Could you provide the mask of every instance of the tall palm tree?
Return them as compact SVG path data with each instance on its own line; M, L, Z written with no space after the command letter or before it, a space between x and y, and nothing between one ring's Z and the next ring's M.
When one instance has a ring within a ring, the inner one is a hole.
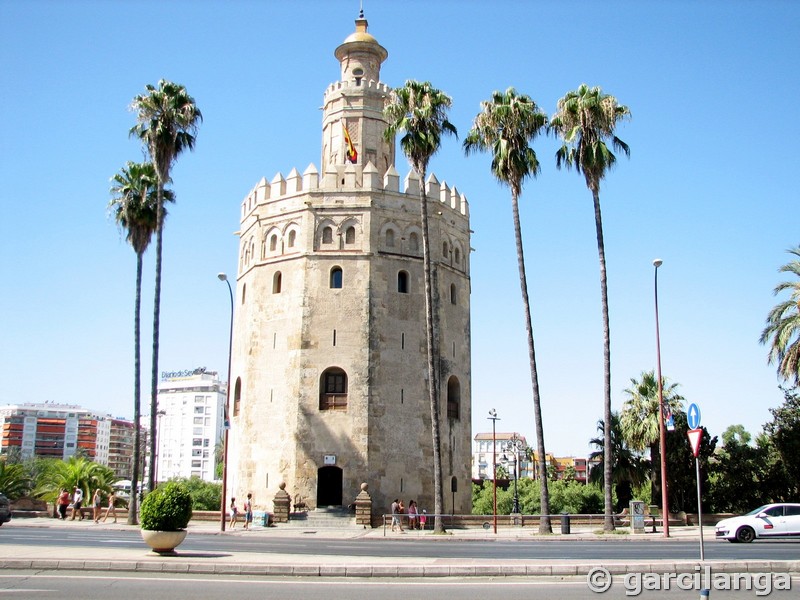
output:
M624 509L633 498L633 488L642 484L647 478L647 468L646 463L639 454L630 447L623 434L618 412L612 412L612 419L611 426L613 451L612 480L617 492L617 511ZM593 466L589 474L589 480L594 483L604 483L605 472L604 465L604 436L605 426L603 420L599 420L596 428L601 433L600 437L591 439L589 443L599 449L589 454L589 460L593 462L599 459L599 463Z
M401 148L420 181L420 208L423 248L423 260L426 318L427 359L434 467L434 505L436 516L444 513L443 485L440 432L439 387L438 293L435 289L430 251L426 181L429 161L440 148L443 135L448 134L457 135L457 129L447 120L447 112L453 103L450 97L427 82L408 80L404 86L394 90L384 110L384 118L387 123L385 137L391 144L399 131L405 132L400 141ZM442 518L435 518L434 533L444 533Z
M610 337L605 253L599 192L601 180L616 162L616 157L606 144L606 140L610 140L614 149L630 155L629 147L614 134L618 121L630 116L628 107L618 104L616 97L603 93L599 87L591 88L583 84L575 91L570 91L557 102L557 111L549 123L562 139L562 145L556 153L556 163L558 168L565 166L583 174L593 199L597 242L600 266L601 296L604 342L604 405L605 447L604 463L605 473L604 482L605 514L604 531L614 530L612 507L611 470L613 462L611 443L611 392Z
M157 413L157 399L161 280L162 245L164 214L164 187L170 180L170 171L178 156L183 152L194 148L196 134L202 115L194 100L187 92L184 86L160 79L157 87L147 84L145 94L135 96L131 107L137 114L137 124L130 130L130 134L140 139L155 168L158 181L157 192L156 263L156 276L154 294L153 340L151 386L150 427L150 463L148 477L148 489L152 490L155 486L155 472Z
M778 271L794 274L799 280L782 282L775 287L773 294L777 295L788 290L790 294L789 298L775 306L769 313L767 319L767 325L761 334L760 341L763 344L771 343L768 358L770 364L777 363L779 376L794 386L800 386L800 246L787 251L797 257L781 267Z
M491 170L496 179L510 188L514 229L520 285L524 307L532 386L539 472L546 473L546 459L536 358L524 258L519 209L519 199L525 178L537 176L541 166L530 143L547 128L547 117L529 96L517 94L513 88L509 88L504 92L494 91L491 100L481 102L481 112L475 117L472 129L468 132L463 145L466 155L478 151L487 151L492 153ZM547 478L541 478L541 508L540 533L552 533L549 515L549 494Z
M660 464L660 453L659 449L660 437L658 383L655 371L642 372L640 381L631 378L631 387L623 390L627 396L620 417L620 424L623 437L631 448L638 451L650 449L652 495L652 499L661 498L660 470L656 467ZM670 382L662 376L662 396L665 412L676 414L683 412L684 397L677 392L678 384Z
M118 226L126 233L126 239L136 253L137 260L135 294L134 329L134 445L132 472L130 476L133 490L127 524L133 525L137 524L137 496L136 492L140 471L141 432L140 428L141 410L140 318L143 255L149 245L157 226L157 208L158 180L153 163L135 163L129 161L123 169L112 178L110 209ZM174 194L169 190L163 190L164 201L174 201Z

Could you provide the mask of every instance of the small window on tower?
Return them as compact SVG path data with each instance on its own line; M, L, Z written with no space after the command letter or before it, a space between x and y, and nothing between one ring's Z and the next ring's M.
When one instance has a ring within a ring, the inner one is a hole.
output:
M355 242L355 228L351 226L346 229L345 236L345 243L348 244L354 244Z
M293 230L289 232L288 237L288 247L292 248L295 246L296 236L296 232Z
M363 77L363 69L359 68L357 68L353 70L353 74L355 78L356 87L361 85L361 81Z
M332 243L332 229L330 226L326 226L323 230L322 235L322 243L324 244L328 244Z

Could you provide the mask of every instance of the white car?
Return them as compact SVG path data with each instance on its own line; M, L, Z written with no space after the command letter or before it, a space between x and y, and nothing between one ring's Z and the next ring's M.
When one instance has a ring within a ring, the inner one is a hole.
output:
M716 539L726 539L731 542L739 542L748 543L758 538L800 537L800 504L791 504L780 503L764 505L744 515L725 519L716 524Z

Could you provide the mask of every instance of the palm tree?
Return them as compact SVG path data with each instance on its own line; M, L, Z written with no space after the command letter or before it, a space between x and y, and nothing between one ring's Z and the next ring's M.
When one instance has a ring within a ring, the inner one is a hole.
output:
M134 330L134 448L131 478L133 489L128 517L128 524L133 525L137 524L137 496L135 492L140 472L140 460L141 436L140 425L141 411L140 318L143 255L146 250L157 227L157 208L158 180L153 163L134 163L129 161L121 171L112 178L110 209L118 226L126 233L126 238L136 253L137 261L135 295ZM174 194L169 190L163 190L165 201L174 201Z
M660 434L658 386L657 379L653 370L642 373L639 381L631 377L631 387L623 391L628 397L624 403L620 419L621 432L629 446L636 451L650 450L652 494L653 499L661 497L660 471L657 467L660 463ZM662 398L665 411L674 414L682 412L684 399L677 391L678 383L669 383L667 379L662 377Z
M32 481L26 468L22 463L11 463L4 457L0 462L0 491L12 501L26 495L31 487Z
M435 513L440 516L444 511L439 413L438 330L438 292L434 292L435 286L431 264L426 186L427 170L430 159L440 149L442 136L446 134L458 135L456 129L447 119L447 112L453 103L450 97L427 82L408 80L404 86L394 90L384 110L384 118L387 123L385 138L392 144L397 133L401 131L405 132L400 141L401 148L420 181L420 208L423 248L423 263L426 313L427 361L431 417L434 470L434 497ZM434 533L444 533L442 518L435 518Z
M777 363L779 376L794 386L800 386L800 279L796 281L786 281L777 285L774 290L775 296L787 290L791 293L789 298L775 306L769 313L767 319L767 325L760 336L760 343L764 344L771 343L768 358L770 364ZM781 267L778 272L790 273L800 278L800 246L787 251L797 257Z
M463 146L467 155L478 150L492 152L491 171L497 180L510 188L520 285L524 307L532 386L537 445L540 472L544 473L546 469L546 459L537 368L529 298L528 294L518 202L524 180L528 177L535 177L540 169L540 164L530 144L547 126L547 117L529 96L517 94L513 88L509 88L504 92L495 91L490 101L481 102L481 112L476 116L472 128L466 136ZM549 493L547 479L543 477L541 488L541 508L540 533L552 533L549 515Z
M582 173L593 198L597 242L600 265L601 297L604 341L604 434L605 444L604 465L605 531L613 531L611 472L613 461L611 454L611 392L610 337L605 253L599 192L601 180L616 162L616 157L606 144L606 140L610 140L614 149L629 155L629 147L614 134L617 122L631 115L627 107L618 103L615 97L603 93L599 87L590 88L583 83L576 91L570 91L557 102L557 111L550 124L562 139L562 145L556 154L557 167L574 167L578 174Z
M645 462L639 454L631 448L622 432L619 414L613 411L611 424L613 457L612 472L612 482L616 486L617 496L617 511L624 509L633 498L633 488L642 484L647 478L647 467ZM599 459L599 463L593 466L589 474L589 480L593 483L604 483L605 472L604 465L604 436L605 426L603 420L599 420L597 426L601 436L590 440L590 444L599 449L590 454L589 459L591 463Z
M86 459L73 456L66 460L48 460L39 474L33 495L46 501L55 503L62 488L71 492L74 486L83 489L84 498L91 498L93 490L98 489L107 493L111 491L113 483L118 479L114 474L113 470L106 466Z
M155 168L158 181L157 189L156 244L156 276L154 294L153 340L151 386L150 427L150 466L148 476L148 489L153 490L155 486L155 463L156 449L158 362L159 343L162 245L164 214L164 187L170 180L170 171L178 156L184 151L194 149L196 131L203 117L194 100L187 92L184 86L161 79L157 87L147 84L147 94L136 95L132 103L132 108L137 114L137 123L130 131L130 135L140 138Z

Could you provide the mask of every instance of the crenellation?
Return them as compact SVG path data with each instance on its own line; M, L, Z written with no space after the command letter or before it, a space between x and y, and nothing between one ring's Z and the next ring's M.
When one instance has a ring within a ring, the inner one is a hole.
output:
M274 195L276 199L283 197L286 193L287 186L286 181L282 174L279 171L273 178L271 182L271 190Z
M316 166L311 162L304 172L302 186L305 191L313 191L319 189L319 173Z
M408 174L404 180L404 188L403 192L406 194L413 195L418 197L420 193L420 186L419 178L417 174L414 170L410 170Z
M398 172L393 164L387 171L384 176L384 190L388 192L399 192L399 181L400 177Z
M435 175L436 174L431 173L426 183L426 193L429 198L435 198L440 196L440 185L438 180Z

